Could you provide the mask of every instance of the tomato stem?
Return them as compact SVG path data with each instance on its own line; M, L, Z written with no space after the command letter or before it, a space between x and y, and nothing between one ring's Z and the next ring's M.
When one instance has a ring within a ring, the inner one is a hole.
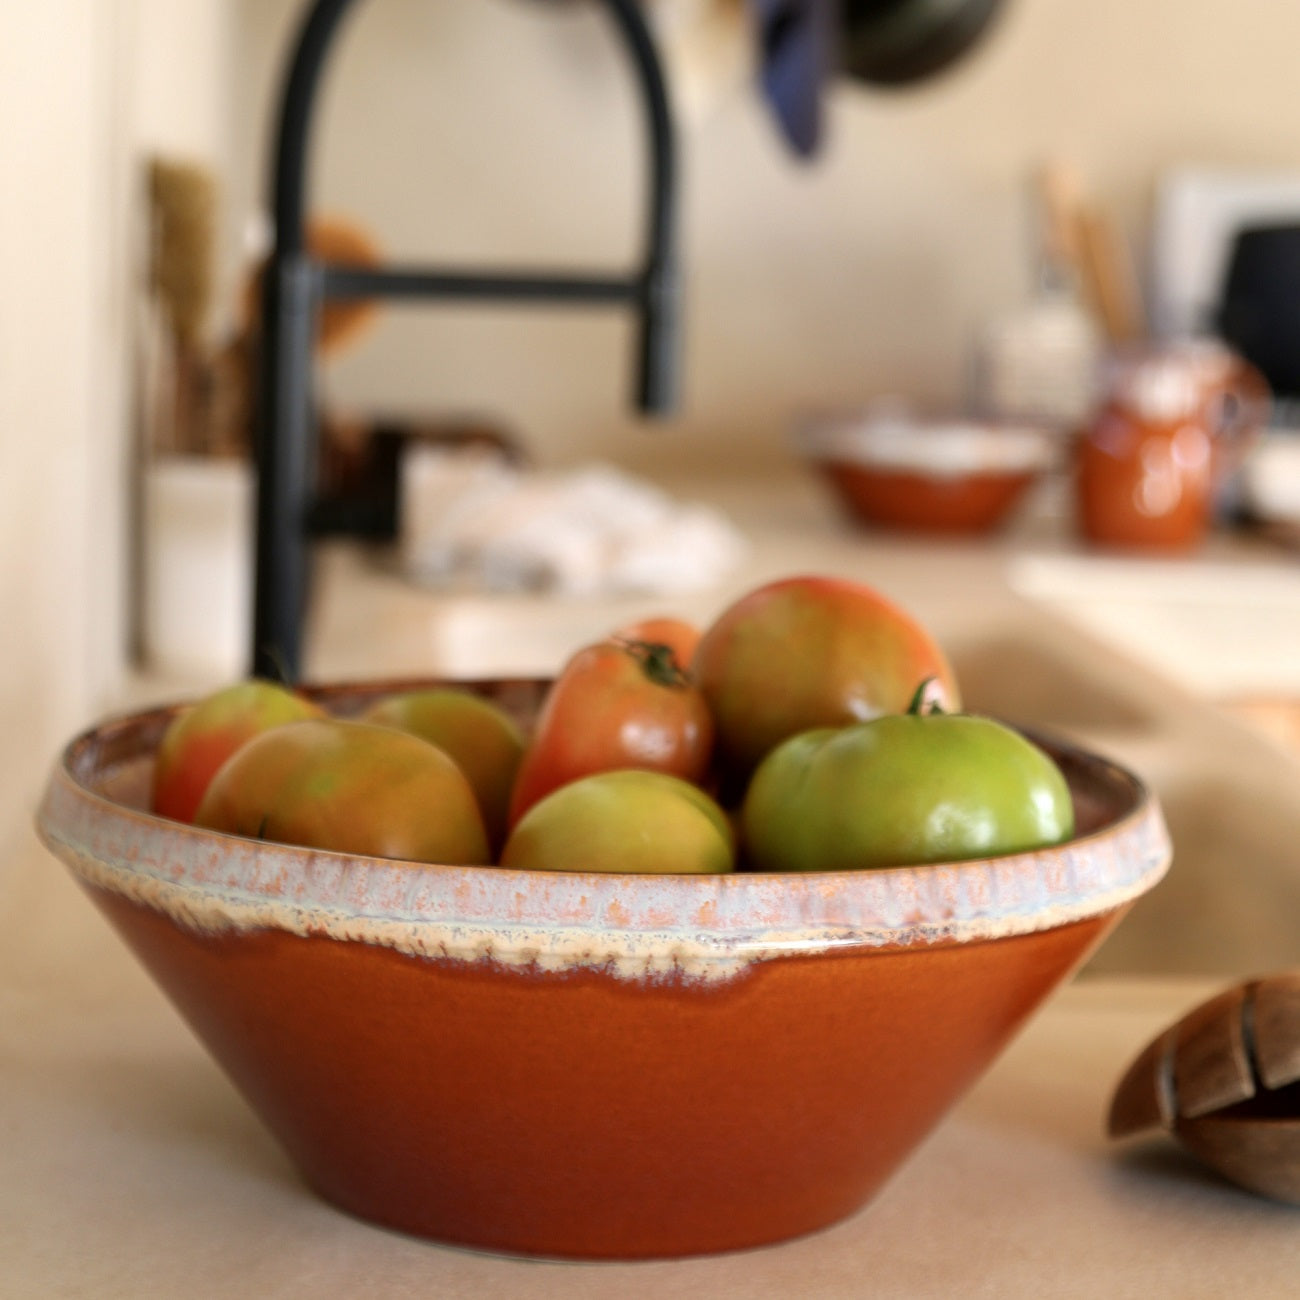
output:
M915 691L907 708L906 713L912 716L922 717L931 714L942 713L943 710L937 701L930 701L927 709L925 706L925 695L930 686L938 680L933 674L922 679Z
M626 639L619 639L617 643L636 659L646 677L658 685L681 689L689 684L690 678L680 664L672 647L664 643Z

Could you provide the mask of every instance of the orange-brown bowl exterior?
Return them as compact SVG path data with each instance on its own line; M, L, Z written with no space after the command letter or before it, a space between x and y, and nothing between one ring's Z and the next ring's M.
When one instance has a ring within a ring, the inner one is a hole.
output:
M871 466L844 461L822 461L820 469L851 518L869 525L938 533L983 534L1001 527L1040 473L1038 469L951 473Z
M812 1231L850 1214L870 1198L1060 981L1070 974L1168 864L1168 842L1158 808L1137 780L1101 759L1060 748L1082 831L1068 847L987 862L822 876L641 877L399 865L236 839L168 822L141 810L152 752L169 714L163 710L108 722L72 742L51 778L38 820L44 840L66 862L302 1171L325 1198L358 1216L441 1241L542 1256L629 1258L677 1256L755 1246ZM526 716L541 683L480 683ZM396 683L326 692L343 711Z

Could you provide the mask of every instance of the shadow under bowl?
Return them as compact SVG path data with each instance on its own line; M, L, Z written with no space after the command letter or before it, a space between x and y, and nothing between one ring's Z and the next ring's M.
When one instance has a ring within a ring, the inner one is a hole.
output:
M52 774L37 818L41 836L92 897L316 1190L338 1208L429 1239L516 1254L596 1258L671 1257L752 1247L807 1233L846 1217L865 1204L989 1064L1053 988L1075 970L1169 863L1169 843L1157 803L1136 778L1097 756L1052 745L1073 792L1080 833L1070 843L1035 853L927 867L812 875L644 876L405 864L232 837L165 820L146 811L153 753L173 709L112 719L71 742ZM545 682L469 684L528 719ZM338 713L410 684L390 681L317 691Z

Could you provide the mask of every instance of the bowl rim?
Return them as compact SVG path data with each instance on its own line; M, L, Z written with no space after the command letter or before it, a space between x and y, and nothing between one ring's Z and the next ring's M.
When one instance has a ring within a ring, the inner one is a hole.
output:
M420 957L495 961L551 969L595 965L625 976L729 977L757 959L851 948L905 948L993 940L1087 920L1127 905L1156 884L1168 868L1172 848L1157 799L1136 775L1107 758L1041 733L1025 732L1081 778L1125 793L1127 810L1112 822L1058 846L1010 855L920 866L820 873L735 873L727 875L641 875L607 872L540 872L496 867L411 863L258 841L176 822L111 797L93 782L97 750L135 736L138 750L118 757L116 770L149 762L147 743L181 705L167 705L109 718L84 730L64 747L49 777L35 820L42 840L82 883L163 913L184 928L206 934L270 930L378 944ZM483 689L538 688L543 680L418 680L343 683L303 689L323 701L437 684Z
M799 450L814 463L851 468L873 474L935 479L1037 477L1061 462L1061 438L1046 425L956 416L944 419L926 419L889 412L845 412L805 417L797 426L793 437Z

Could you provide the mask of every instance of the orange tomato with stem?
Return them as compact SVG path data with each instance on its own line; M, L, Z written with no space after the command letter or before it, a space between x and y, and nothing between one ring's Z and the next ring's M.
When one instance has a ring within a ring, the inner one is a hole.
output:
M569 659L545 697L514 783L508 819L512 827L535 802L562 785L598 772L627 768L661 772L699 783L708 773L713 741L713 722L702 695L668 644L612 638L581 649Z
M690 622L674 616L662 615L645 618L619 628L614 634L615 639L619 639L665 645L672 650L678 663L683 666L690 665L701 637L701 630Z

